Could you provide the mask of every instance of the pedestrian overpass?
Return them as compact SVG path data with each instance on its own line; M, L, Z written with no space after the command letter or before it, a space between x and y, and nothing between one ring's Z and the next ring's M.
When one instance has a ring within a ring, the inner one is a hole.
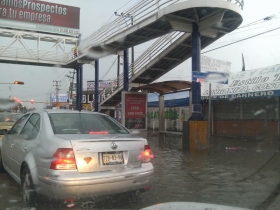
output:
M192 56L192 42L191 38L192 28L192 23L198 23L201 37L201 48L203 49L221 37L237 28L242 22L241 11L243 7L243 1L206 0L196 1L178 1L165 7L161 10L156 10L151 16L123 31L114 35L111 39L102 38L98 45L92 38L92 43L85 47L85 43L90 43L90 38L83 41L80 45L89 52L88 55L104 56L111 53L117 53L122 50L160 36L134 63L130 65L129 76L130 90L134 90L141 85L151 83ZM99 110L106 109L111 109L121 102L121 93L123 89L123 74L121 74L110 86L103 90L99 96ZM98 37L96 33L94 36Z
M158 38L134 63L130 65L129 78L130 90L140 85L151 83L187 59L191 57L192 53L191 33L193 32L193 24L198 24L202 49L209 45L221 37L237 28L242 22L242 11L244 4L243 0L142 0L124 12L112 22L102 27L84 40L79 41L77 37L71 37L38 33L0 28L0 36L10 38L4 46L0 46L0 62L44 66L57 66L67 68L76 68L83 64L93 64L94 60L113 54L120 54L126 49L144 43L153 39ZM123 89L123 75L120 75L110 87L106 89L100 94L99 101L100 109L106 109L116 105L121 101L121 92ZM48 50L41 50L40 46L42 41L52 43ZM75 54L65 45L76 46L77 51ZM36 42L36 47L30 47L28 41L32 40ZM21 46L15 46L16 43Z

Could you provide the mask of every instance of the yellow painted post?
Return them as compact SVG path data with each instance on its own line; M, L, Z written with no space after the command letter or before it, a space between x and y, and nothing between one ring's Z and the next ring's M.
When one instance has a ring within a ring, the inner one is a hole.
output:
M208 143L208 121L189 121L189 138L190 148L190 152L203 152L207 153L208 151L209 144Z

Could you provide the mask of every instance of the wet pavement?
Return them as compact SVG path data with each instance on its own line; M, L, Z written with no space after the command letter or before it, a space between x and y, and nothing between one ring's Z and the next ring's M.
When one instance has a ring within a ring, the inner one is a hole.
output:
M279 139L267 137L256 139L213 137L212 142L209 146L210 153L192 153L181 151L181 138L177 136L168 136L165 145L159 145L158 134L149 133L149 143L155 155L153 162L155 169L155 178L153 186L149 191L139 195L135 199L126 195L109 198L102 201L96 202L95 209L140 209L152 205L164 202L169 202L180 201L210 203L255 209L257 210L266 209L270 210L275 209L280 209L280 199L278 195L280 192L280 154L278 153L279 143ZM67 207L62 206L52 201L43 201L32 208L26 208L22 202L22 198L20 187L7 173L0 174L0 209L14 210L19 209L23 209L27 210L36 209L40 210L47 209L67 209ZM80 209L78 204L71 209Z

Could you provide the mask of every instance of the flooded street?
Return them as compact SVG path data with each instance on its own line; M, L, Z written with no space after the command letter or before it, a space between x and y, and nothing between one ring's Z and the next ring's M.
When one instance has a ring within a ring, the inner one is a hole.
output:
M280 180L279 171L280 173L280 154L278 153L279 143L276 139L269 138L253 139L243 139L215 137L209 147L210 154L181 152L181 139L178 137L168 137L165 145L159 145L158 136L150 133L148 138L151 148L155 155L153 162L155 170L155 179L151 189L135 198L131 198L127 196L117 196L100 201L95 203L95 209L139 209L160 203L179 201L209 203L226 205L260 210L261 209L279 209L280 199L277 197ZM8 174L0 174L0 203L1 209L11 210L22 209L68 209L64 206L61 206L55 202L43 201L32 208L26 208L22 202L22 197L20 188ZM71 209L80 209L78 204Z

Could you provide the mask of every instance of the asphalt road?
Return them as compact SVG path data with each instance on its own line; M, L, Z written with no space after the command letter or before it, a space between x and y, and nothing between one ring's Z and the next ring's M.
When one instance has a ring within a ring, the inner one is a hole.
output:
M280 200L278 197L280 186L280 178L279 174L280 170L279 140L270 138L248 139L223 138L219 137L213 139L213 144L210 145L211 150L211 154L199 153L191 153L180 151L180 138L176 137L168 137L166 145L159 145L158 137L150 134L148 139L151 147L155 155L153 162L155 169L155 180L153 186L149 191L139 195L135 198L128 197L127 195L117 196L96 202L94 209L140 209L152 205L165 202L183 201L209 203L241 207L259 210L264 209L280 209ZM35 209L39 210L52 209L70 209L63 204L47 200L41 200L36 206L27 208L23 203L20 187L8 174L4 173L0 175L0 209L11 210L23 209L28 210ZM72 209L81 209L80 204L76 204ZM230 150L225 148L235 147L239 150Z

